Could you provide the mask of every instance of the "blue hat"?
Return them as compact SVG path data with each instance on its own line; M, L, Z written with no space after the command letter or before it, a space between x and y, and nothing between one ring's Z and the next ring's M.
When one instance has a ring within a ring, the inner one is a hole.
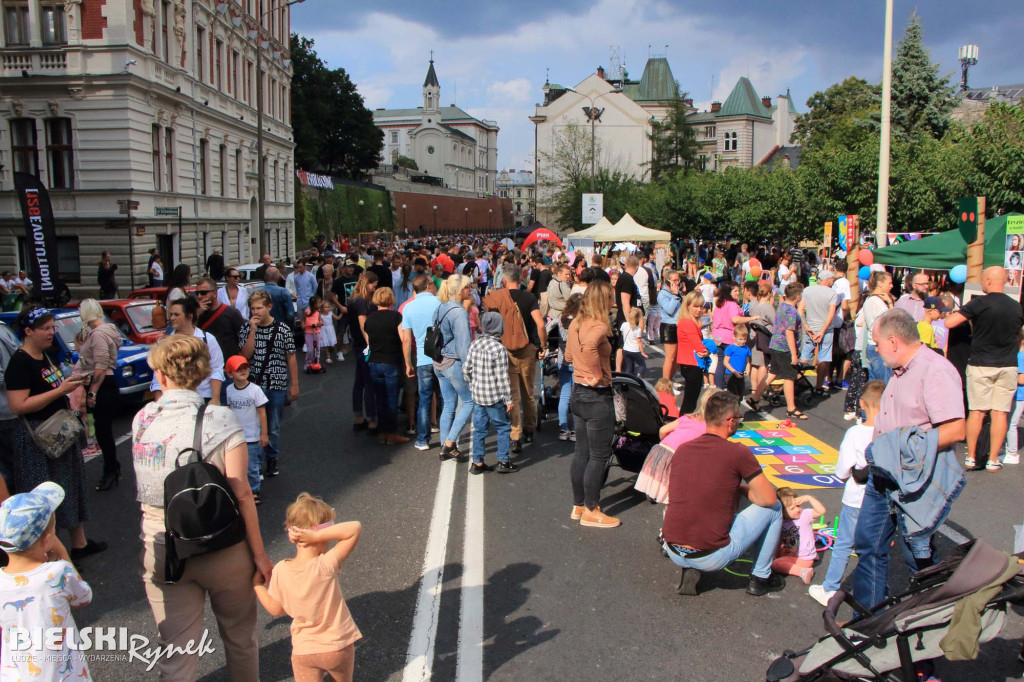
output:
M924 309L934 309L943 312L950 312L950 308L946 306L940 297L930 296L925 298L924 305Z
M35 543L43 534L52 515L65 498L65 490L59 485L52 482L44 482L30 492L13 495L0 505L0 546L15 552L25 551Z

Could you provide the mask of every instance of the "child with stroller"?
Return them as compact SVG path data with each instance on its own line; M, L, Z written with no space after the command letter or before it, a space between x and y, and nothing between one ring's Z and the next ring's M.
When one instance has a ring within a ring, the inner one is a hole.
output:
M810 596L824 606L839 588L852 551L855 532L868 475L868 467L865 452L873 437L875 421L880 409L880 401L886 384L878 379L865 383L859 402L860 409L867 416L862 424L857 424L848 429L840 445L835 477L845 481L845 485L836 536L833 543L830 561L824 582L820 585L811 585L808 591Z
M314 367L318 369L320 364L320 354L319 335L324 325L320 310L320 306L323 300L317 296L312 296L309 300L309 306L304 310L303 324L305 336L305 346L306 350L304 368L308 374Z
M291 626L293 675L296 682L321 681L325 672L333 682L352 681L354 665L354 643L362 637L345 602L338 580L342 565L354 549L361 534L361 525L358 521L334 523L334 511L322 500L303 492L286 510L286 525L289 541L296 545L295 558L281 561L275 565L269 585L265 585L262 573L257 570L252 580L257 597L265 609L276 618L286 613L293 618ZM327 549L331 541L338 541L333 548Z
M780 574L799 576L806 585L810 584L814 574L814 562L817 555L815 543L815 536L812 524L826 513L825 507L815 497L808 495L797 495L793 489L783 486L776 491L783 510L783 519L779 552L776 559L772 562L772 571ZM810 509L802 507L806 503L811 505Z
M725 389L742 399L745 392L745 380L747 368L751 358L752 352L747 343L749 337L746 325L740 324L734 327L734 342L725 349L723 359L725 371L729 374Z
M640 377L646 372L646 361L649 357L644 350L643 343L643 333L644 329L643 314L641 308L635 307L628 312L626 321L621 324L620 329L623 341L622 356L622 372Z

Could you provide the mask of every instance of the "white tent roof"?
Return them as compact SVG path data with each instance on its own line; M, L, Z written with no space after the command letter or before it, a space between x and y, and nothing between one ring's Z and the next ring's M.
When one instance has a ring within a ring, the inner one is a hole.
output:
M638 242L667 241L671 240L671 233L652 229L639 224L627 212L620 221L602 233L599 238L602 241L633 241Z
M590 227L566 236L569 237L593 238L607 230L613 227L613 225L606 217L602 216L600 220Z

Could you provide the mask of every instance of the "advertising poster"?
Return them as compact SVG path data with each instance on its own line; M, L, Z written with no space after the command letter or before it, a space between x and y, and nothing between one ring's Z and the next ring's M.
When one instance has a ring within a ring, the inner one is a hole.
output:
M1005 260L1004 265L1007 271L1009 285L1017 287L1021 286L1024 275L1024 216L1008 216L1006 224Z
M603 214L603 194L599 193L586 193L582 195L582 223L593 225L600 221Z

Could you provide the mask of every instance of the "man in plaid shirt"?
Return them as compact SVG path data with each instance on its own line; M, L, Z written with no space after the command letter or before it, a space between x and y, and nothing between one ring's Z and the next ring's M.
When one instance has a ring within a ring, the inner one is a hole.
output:
M510 461L509 456L511 425L509 414L513 408L508 373L508 355L501 341L504 328L503 318L496 312L487 312L480 317L480 334L470 345L467 359L463 366L464 376L470 388L475 405L473 415L473 463L469 471L474 474L481 474L496 469L484 464L485 441L491 422L497 427L497 455L499 462L496 468L498 473L510 473L518 471L518 466Z

